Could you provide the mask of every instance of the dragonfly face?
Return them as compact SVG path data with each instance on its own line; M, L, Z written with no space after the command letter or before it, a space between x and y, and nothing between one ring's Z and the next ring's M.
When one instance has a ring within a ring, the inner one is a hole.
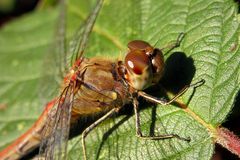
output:
M164 63L163 56L162 52L158 49L153 47L148 43L144 41L139 40L136 40L129 42L128 45L129 50L125 58L125 64L126 68L125 77L128 82L133 88L138 90L142 90L150 86L151 85L158 83L158 82L162 76L164 67Z

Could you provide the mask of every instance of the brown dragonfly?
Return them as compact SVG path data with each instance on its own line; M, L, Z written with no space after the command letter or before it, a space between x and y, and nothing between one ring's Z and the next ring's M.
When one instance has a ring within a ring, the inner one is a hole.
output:
M138 98L141 97L151 102L163 105L167 105L173 102L191 87L196 87L204 83L204 79L193 84L185 86L181 91L168 101L150 95L143 91L147 88L158 83L163 76L164 66L164 61L163 54L161 50L152 46L147 42L140 40L135 40L131 41L127 44L128 49L124 60L112 61L101 58L84 58L83 54L95 22L103 4L103 0L98 0L94 8L89 15L85 23L77 31L73 39L73 44L72 57L73 64L64 78L63 85L60 95L47 104L44 111L35 123L26 133L21 136L6 148L0 152L0 160L12 160L19 159L31 152L34 148L40 147L40 156L46 159L67 159L67 144L69 136L69 131L71 126L79 117L87 115L93 115L99 113L104 113L104 115L89 126L82 132L82 140L83 158L87 160L87 152L85 143L85 139L89 132L102 122L116 113L127 104L132 103L134 108L136 123L136 136L148 140L157 140L169 138L177 138L189 142L188 138L181 137L176 134L161 135L153 136L147 136L142 134L140 126L140 120L138 104ZM61 49L59 54L63 55L66 53L65 24L64 20L65 14L65 1L61 0L62 11L60 14L60 26L58 30L59 36L57 42ZM166 47L170 50L179 46L184 34L179 34L176 42ZM63 59L63 63L67 63L67 59Z

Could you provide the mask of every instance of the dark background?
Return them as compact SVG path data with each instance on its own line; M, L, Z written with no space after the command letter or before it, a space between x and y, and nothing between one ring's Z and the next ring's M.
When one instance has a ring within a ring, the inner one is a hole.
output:
M0 3L0 26L2 26L6 23L23 14L31 11L35 8L39 0L1 0Z

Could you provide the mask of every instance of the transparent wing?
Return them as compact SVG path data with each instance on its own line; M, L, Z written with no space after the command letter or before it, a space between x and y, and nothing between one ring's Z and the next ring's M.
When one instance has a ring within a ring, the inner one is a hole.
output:
M56 160L61 159L66 159L67 155L67 147L71 122L71 116L73 104L74 103L82 104L82 106L96 106L96 101L93 100L77 99L74 98L74 90L75 86L70 85L64 89L62 93L59 97L57 102L56 102L55 106L49 113L46 122L46 124L43 129L41 136L42 142L41 140L40 150L39 154L46 159L52 159ZM103 93L92 86L82 82L82 85L89 89L89 93L93 92L98 94L107 101L113 101L114 99ZM105 105L106 107L110 105L106 101Z
M87 18L84 23L79 26L71 41L70 40L69 52L66 51L66 22L66 0L60 0L59 8L60 10L58 18L58 22L56 26L56 31L54 35L54 40L49 49L48 52L44 58L43 63L42 77L39 84L39 96L43 104L52 99L57 93L59 91L58 88L60 85L64 76L68 70L68 68L72 65L74 61L82 56L87 44L88 39L103 3L103 0L98 0L94 8ZM68 55L66 54L71 54L71 62L68 61Z
M59 57L56 60L58 68L59 68L59 72L64 76L68 68L66 68L67 66L66 43L66 4L65 0L60 0L60 10L58 22L56 33L56 39L54 47L55 47L55 51L56 57Z
M71 112L73 104L75 86L69 85L62 92L57 102L54 107L50 112L47 119L41 136L42 140L40 147L40 155L47 159L66 159L66 155L67 145L69 135ZM65 0L61 0L60 8L59 23L56 34L56 41L54 44L54 49L53 53L48 55L47 62L52 61L60 69L53 71L59 73L59 74L49 72L51 69L49 65L45 70L47 73L46 80L49 81L49 76L55 75L56 78L61 73L64 73L65 67L70 67L66 64L67 62L66 47L65 25L66 7ZM77 31L71 42L70 48L72 56L72 60L77 59L81 57L86 47L87 42L97 16L103 3L103 0L98 0L96 5L88 17L84 24L79 27ZM45 85L47 89L53 90L51 86L46 85L44 79L41 87L43 88ZM50 92L43 91L45 94ZM52 80L57 82L57 80L50 79Z
M56 28L52 42L47 52L44 57L42 67L42 74L41 72L42 78L40 79L39 88L39 96L41 100L44 104L53 98L53 96L56 96L59 91L58 88L59 87L66 72L66 66L67 68L66 61L66 30L66 26L65 22L66 16L66 4L65 0L60 0L59 7L59 12L57 24L55 24L55 28Z
M71 59L71 63L72 63L76 60L82 57L83 54L85 49L91 32L95 23L97 17L102 6L104 0L98 0L96 4L96 5L92 11L89 15L84 24L79 27L76 32L75 35L70 43L69 53L73 54L72 55Z
M67 144L69 136L70 124L71 112L73 104L74 94L74 86L69 86L64 89L57 102L55 107L49 112L47 119L46 124L43 129L43 131L41 135L41 139L42 139L40 147L40 155L44 157L46 159L52 159L56 160L61 159L66 159L67 148Z

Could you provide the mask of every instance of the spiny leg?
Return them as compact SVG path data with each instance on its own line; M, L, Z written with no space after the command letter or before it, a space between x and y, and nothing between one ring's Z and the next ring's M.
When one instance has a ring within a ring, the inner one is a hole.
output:
M147 100L151 101L151 102L163 105L168 105L175 101L178 98L185 93L188 89L193 87L194 88L199 86L205 83L205 80L203 79L195 83L188 85L187 85L177 94L171 99L168 101L160 99L156 97L150 95L142 91L140 91L138 92L138 96L142 96L143 97Z
M117 109L115 108L113 109L108 112L103 116L96 121L84 130L82 134L82 146L83 150L84 160L87 160L86 147L85 143L85 139L89 132L93 130L96 126L105 120L110 117L115 113L116 113Z
M142 139L154 140L167 139L172 138L176 138L186 141L190 141L190 139L184 138L179 136L175 134L160 135L154 136L156 135L152 136L146 136L142 135L140 123L140 116L138 110L138 103L137 99L134 99L133 101L135 116L136 133L137 136Z
M169 52L175 48L180 46L180 44L183 39L185 35L186 34L182 32L182 33L179 34L175 42L173 43L171 43L164 47L159 50L163 50L168 49L165 54L169 53Z
M136 132L137 136L144 139L157 140L163 139L176 138L187 141L191 141L190 140L189 138L184 138L179 136L175 134L162 135L154 136L143 136L141 131L140 124L140 118L138 110L138 103L137 99L134 99L133 102L135 115L136 123ZM202 80L199 81L193 84L188 85L183 88L179 93L174 96L171 100L167 101L162 100L156 97L154 97L145 93L146 92L140 91L138 92L138 96L141 96L150 101L156 103L164 105L167 105L173 102L174 101L183 94L190 88L193 87L193 88L197 87L201 85L206 81L202 79Z

